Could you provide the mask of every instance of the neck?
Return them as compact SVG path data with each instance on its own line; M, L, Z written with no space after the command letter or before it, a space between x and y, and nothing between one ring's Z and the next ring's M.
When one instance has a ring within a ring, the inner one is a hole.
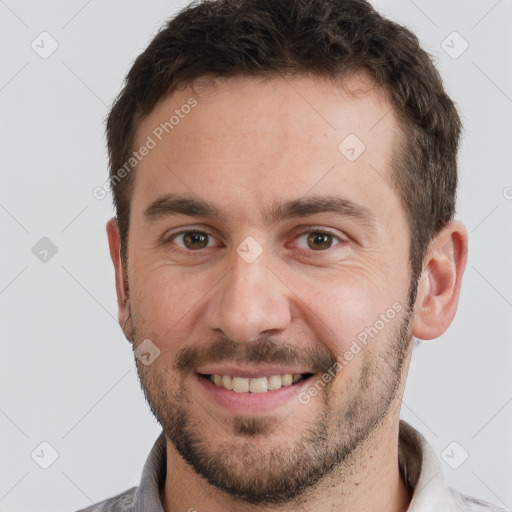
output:
M398 439L399 417L396 411L362 444L342 466L335 469L329 476L292 503L272 506L261 506L244 504L212 486L200 476L195 473L176 451L173 445L167 439L167 476L162 495L162 501L165 512L177 511L242 512L256 512L294 510L294 512L311 512L316 510L353 512L367 510L378 510L382 512L405 512L409 505L411 496L400 474L398 463Z

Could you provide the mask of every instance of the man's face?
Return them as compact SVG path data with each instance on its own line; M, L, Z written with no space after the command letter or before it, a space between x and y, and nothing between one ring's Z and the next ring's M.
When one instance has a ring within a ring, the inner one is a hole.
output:
M156 144L137 166L131 209L128 251L128 276L134 345L161 354L149 365L137 360L138 370L147 399L167 435L183 458L213 485L249 503L280 503L295 496L352 457L385 418L397 413L401 378L406 372L410 346L408 299L410 289L408 224L399 197L390 184L390 162L399 137L398 124L388 102L361 77L354 77L341 86L308 78L262 80L254 78L219 80L216 85L178 91L158 104L138 128L135 149L145 145L150 137ZM157 129L175 114L171 130ZM212 373L229 388L224 387L208 380ZM283 374L297 375L290 386ZM263 392L266 386L279 388Z

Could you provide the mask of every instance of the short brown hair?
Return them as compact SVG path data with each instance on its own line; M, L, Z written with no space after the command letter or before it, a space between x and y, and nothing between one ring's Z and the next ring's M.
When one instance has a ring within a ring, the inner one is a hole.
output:
M117 172L131 157L136 129L141 120L150 113L159 100L175 91L177 86L207 75L225 77L240 75L272 77L299 74L337 78L363 70L370 73L378 87L385 90L396 112L402 129L404 142L395 150L391 179L401 198L410 226L410 256L412 275L418 278L428 241L454 216L457 179L457 154L461 124L454 104L444 91L442 81L429 55L421 48L415 35L406 28L383 17L365 0L205 0L193 3L167 22L135 62L127 75L123 89L115 101L107 119L107 139L110 164L110 179L121 236L121 253L126 263L131 194L135 175L129 171L122 180L114 181Z

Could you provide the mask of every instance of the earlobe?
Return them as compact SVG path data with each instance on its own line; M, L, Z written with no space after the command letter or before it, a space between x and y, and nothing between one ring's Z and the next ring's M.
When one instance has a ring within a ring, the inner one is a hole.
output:
M115 274L116 289L118 308L118 320L124 334L128 341L132 341L131 309L130 307L128 278L126 274L126 269L121 254L121 243L118 223L116 218L112 218L107 223L106 228L111 258L114 266Z
M128 300L125 303L126 308L127 306L128 313L124 312L122 318L120 313L119 316L119 322L121 326L123 332L127 340L131 342L133 341L132 332L132 317L131 306ZM123 320L124 317L124 322Z
M446 331L454 318L457 307L463 274L467 259L467 232L463 224L457 221L450 221L430 243L424 260L423 271L419 284L413 326L413 336L424 340L437 338Z

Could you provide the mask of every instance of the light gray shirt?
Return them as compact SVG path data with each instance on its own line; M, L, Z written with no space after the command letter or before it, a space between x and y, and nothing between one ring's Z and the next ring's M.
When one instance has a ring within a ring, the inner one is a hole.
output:
M508 512L503 509L480 500L463 495L448 487L444 480L440 464L435 452L422 435L405 421L401 420L399 435L399 465L407 485L412 491L412 500L407 512ZM116 496L84 509L79 512L164 512L160 497L160 492L165 482L166 474L166 445L163 431L156 441L143 468L140 484Z

